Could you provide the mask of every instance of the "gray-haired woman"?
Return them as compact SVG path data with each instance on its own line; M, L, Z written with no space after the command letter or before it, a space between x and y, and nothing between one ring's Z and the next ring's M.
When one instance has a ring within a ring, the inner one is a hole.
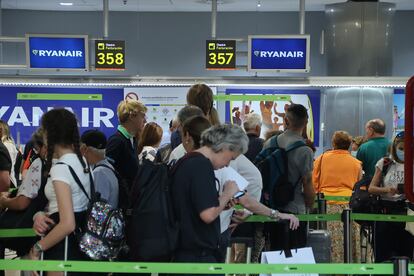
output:
M201 148L189 153L178 162L173 178L172 193L174 209L180 224L180 234L178 248L175 255L175 262L218 262L217 254L220 232L220 224L219 215L228 203L239 190L235 182L229 181L225 183L223 192L219 197L218 184L215 179L214 170L227 166L229 162L247 150L248 140L247 136L239 126L226 125L212 126L201 134Z

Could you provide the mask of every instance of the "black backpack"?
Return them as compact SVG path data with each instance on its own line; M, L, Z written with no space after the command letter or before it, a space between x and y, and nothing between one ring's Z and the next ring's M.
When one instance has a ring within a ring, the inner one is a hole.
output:
M44 161L42 161L41 174L41 184L36 198L32 199L28 207L24 210L19 211L6 209L0 213L0 229L33 228L33 218L34 214L40 211L44 210L48 202L44 192L45 186L47 182L48 175L46 172L46 167ZM23 238L0 238L0 244L9 249L16 251L18 256L22 256L29 252L29 251L33 245L38 239L37 237L27 237Z
M350 210L355 213L362 213L377 214L381 212L381 205L380 196L372 194L368 192L369 186L372 180L372 176L368 176L363 178L355 183L349 203ZM389 158L384 158L384 164L382 170L382 178L384 178L387 173L390 166L392 164L392 160ZM366 223L363 221L356 221L359 223Z
M279 148L277 141L277 135L276 137L271 138L269 147L261 151L257 156L254 163L261 173L263 184L262 197L261 202L267 206L274 209L278 209L285 206L290 202L294 200L294 193L297 183L291 183L288 179L288 162L287 153L301 147L307 145L302 141L297 141L285 149Z
M138 171L131 189L131 207L127 213L127 244L129 248L129 259L132 261L149 261L170 260L178 244L179 228L179 224L174 213L174 208L171 193L171 188L173 175L179 165L185 160L191 157L191 152L184 157L180 159L171 167L163 163L155 163L143 158L142 163L139 167Z

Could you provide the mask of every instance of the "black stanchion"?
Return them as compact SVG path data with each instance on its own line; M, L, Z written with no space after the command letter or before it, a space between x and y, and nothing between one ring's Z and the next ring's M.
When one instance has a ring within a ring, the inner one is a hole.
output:
M407 257L395 257L394 259L393 257L394 271L394 276L408 276L409 274L408 266L409 262L409 258Z
M342 212L341 219L343 223L343 227L344 231L343 230L344 236L343 242L344 248L344 263L351 263L352 259L352 241L351 237L352 233L351 222L351 211L350 209L346 209Z
M318 210L318 214L326 214L327 210L327 204L323 193L317 193L317 200ZM327 222L325 221L319 221L318 224L318 229L325 230L327 229Z

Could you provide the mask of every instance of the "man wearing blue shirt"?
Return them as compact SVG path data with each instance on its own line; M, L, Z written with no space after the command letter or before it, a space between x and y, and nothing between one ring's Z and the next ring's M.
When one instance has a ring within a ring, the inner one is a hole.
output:
M83 133L81 137L81 152L86 159L89 165L91 165L93 170L94 183L95 191L99 193L102 199L109 203L113 208L117 208L118 206L119 187L118 180L115 174L115 169L105 157L106 138L104 134L98 130L88 130Z

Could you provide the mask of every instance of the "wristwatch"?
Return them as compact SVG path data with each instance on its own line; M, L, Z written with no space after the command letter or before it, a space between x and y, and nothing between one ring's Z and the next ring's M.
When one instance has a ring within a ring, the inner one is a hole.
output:
M273 219L277 220L279 215L279 211L272 209L271 208L271 212L269 217L272 219Z
M40 254L41 253L44 251L42 247L39 243L40 242L36 242L33 247L33 250L38 253Z

